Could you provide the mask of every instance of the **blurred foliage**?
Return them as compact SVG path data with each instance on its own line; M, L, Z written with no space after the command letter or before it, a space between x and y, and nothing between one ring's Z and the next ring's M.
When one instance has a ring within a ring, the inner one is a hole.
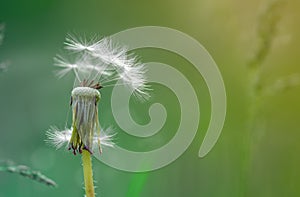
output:
M251 174L253 173L252 169L255 156L255 151L258 151L255 145L260 143L262 134L266 132L267 128L265 121L266 118L263 114L264 109L263 108L264 104L267 100L265 96L275 95L280 93L287 88L287 86L293 87L299 85L300 78L296 79L297 75L293 74L293 77L290 76L283 79L276 79L271 88L267 85L263 84L265 61L272 52L272 47L280 24L280 20L283 14L284 10L285 1L279 0L274 0L266 2L266 6L261 12L257 20L256 31L256 38L257 46L253 53L252 58L247 63L249 87L248 92L249 96L248 115L248 123L244 138L244 147L245 151L242 155L243 161L243 168L241 174L241 184L239 196L252 196L251 192Z
M48 186L56 186L56 183L52 180L41 173L41 172L33 170L29 167L24 165L17 165L10 161L3 161L5 162L0 162L0 172L8 172L18 174L22 176L26 177L33 180L44 184Z
M2 62L0 60L0 72L4 72L7 71L7 67L9 63L8 61ZM4 32L5 26L4 24L0 24L0 45L2 44L4 37Z
M280 20L281 12L283 8L285 2L282 0L273 0L269 2L265 9L260 15L257 21L257 25L256 29L257 29L258 42L259 44L253 56L249 61L247 66L253 69L256 69L262 65L272 46L272 43L274 39L274 36L276 36L276 32L277 26Z
M2 44L4 37L4 31L5 25L0 23L0 46Z

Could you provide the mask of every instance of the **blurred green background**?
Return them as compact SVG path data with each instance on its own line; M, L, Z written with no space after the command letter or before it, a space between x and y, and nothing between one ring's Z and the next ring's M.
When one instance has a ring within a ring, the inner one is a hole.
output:
M125 196L192 196L222 197L243 196L300 196L300 171L299 167L300 133L299 125L300 103L300 87L290 83L287 77L300 72L299 40L300 28L300 1L286 0L274 11L275 21L264 24L262 17L272 2L260 0L248 1L229 0L223 1L199 0L177 1L98 1L94 0L80 1L29 1L12 0L0 2L0 22L5 24L5 37L0 48L0 62L10 61L6 71L0 73L0 160L11 160L19 164L24 164L42 172L57 182L58 188L52 188L17 175L3 172L0 173L0 197L59 196L84 196L81 162L80 157L63 150L56 150L45 143L45 133L52 124L64 128L74 78L71 74L62 79L57 79L54 75L53 57L63 49L63 44L66 34L74 32L81 34L107 36L132 27L152 25L173 28L188 34L197 40L207 49L218 65L225 83L228 101L228 105L226 120L222 134L213 150L201 160L198 156L198 151L208 126L210 114L210 98L204 81L197 73L191 64L178 55L157 49L143 49L135 51L143 62L154 61L166 63L181 71L191 82L198 96L201 110L201 118L198 133L192 144L182 156L170 165L155 171L144 173L132 173L116 170L96 160L93 161L98 196L120 197ZM147 105L132 102L132 113L134 120L145 125L149 120L147 106L158 101L165 105L169 113L166 124L159 134L146 140L131 137L123 132L115 122L110 110L110 98L111 89L103 89L102 94L103 98L100 104L100 124L115 126L119 145L135 150L151 150L161 146L172 138L176 132L180 116L178 99L169 89L154 83L152 96ZM261 24L275 28L269 34L271 44L259 65L260 85L267 88L280 83L287 87L254 101L250 95L253 78L247 65L260 46L262 36L258 28ZM250 106L258 106L257 113L251 117L249 111Z

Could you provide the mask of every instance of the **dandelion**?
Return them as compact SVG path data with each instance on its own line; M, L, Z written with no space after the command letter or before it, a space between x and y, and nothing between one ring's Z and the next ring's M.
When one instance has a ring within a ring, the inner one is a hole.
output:
M58 77L62 77L73 71L75 75L75 86L71 93L71 100L70 104L72 109L72 128L60 131L53 126L47 133L47 141L51 143L57 148L61 148L66 144L68 149L72 151L75 156L78 153L82 155L86 196L89 197L95 196L93 183L91 161L91 156L96 149L102 154L102 145L106 146L113 147L111 140L114 134L109 134L111 129L101 130L98 117L98 107L97 105L101 98L100 89L106 87L117 85L124 85L128 87L138 99L143 100L149 97L145 76L146 71L144 65L138 61L136 57L130 55L125 47L120 47L113 44L110 38L104 38L100 40L93 39L89 40L82 38L77 39L75 36L69 35L66 39L65 44L65 50L69 52L74 57L72 61L60 55L55 57L55 65L61 68L57 72Z

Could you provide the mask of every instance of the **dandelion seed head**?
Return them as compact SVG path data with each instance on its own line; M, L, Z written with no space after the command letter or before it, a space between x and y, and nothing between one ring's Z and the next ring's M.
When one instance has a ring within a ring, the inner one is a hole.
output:
M99 89L103 87L108 87L118 85L125 85L135 97L141 100L148 98L148 87L145 75L146 71L145 66L136 57L129 53L127 47L121 47L112 42L111 38L104 38L99 40L95 37L89 40L71 35L67 35L64 48L68 53L68 58L62 55L58 55L54 58L56 66L60 68L57 72L58 77L63 77L72 71L75 75L75 86L71 93L72 121L72 128L61 131L55 128L51 128L47 133L48 139L57 149L67 144L69 150L73 150L74 154L83 150L88 150L91 154L96 144L100 153L102 152L101 145L113 147L111 139L114 135L105 135L105 132L100 127L98 116L98 108L97 104L100 99L100 94Z
M147 98L149 90L146 85L147 81L145 76L146 70L144 64L140 63L135 56L129 53L127 47L121 47L113 43L110 38L103 38L99 40L94 37L88 41L86 38L78 38L73 35L68 35L65 42L65 48L68 52L72 52L75 60L71 61L61 56L57 56L55 59L55 65L61 68L57 73L60 78L73 71L76 77L76 80L80 83L84 80L98 80L103 87L112 86L118 82L133 91L133 95L139 98Z
M93 97L100 97L100 95L99 91L93 88L87 87L77 87L73 89L71 95L72 93L72 97L80 96Z

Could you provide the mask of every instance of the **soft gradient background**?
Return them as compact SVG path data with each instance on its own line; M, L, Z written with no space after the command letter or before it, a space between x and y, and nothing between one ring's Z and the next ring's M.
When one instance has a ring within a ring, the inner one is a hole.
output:
M96 160L93 161L98 196L108 197L189 196L221 197L246 196L300 196L300 161L299 154L300 146L299 111L300 87L292 87L264 98L254 127L259 129L251 129L247 126L249 105L248 85L250 81L246 65L257 45L256 28L261 14L270 1L206 0L171 1L99 1L93 0L81 1L75 0L71 1L55 0L37 1L3 0L0 4L0 22L6 23L5 38L0 48L0 61L11 61L7 71L0 74L0 160L8 159L20 164L24 164L42 172L57 182L58 188L51 188L15 174L0 172L0 197L67 196L84 196L83 181L80 157L63 150L57 151L45 143L45 132L52 124L62 128L65 124L73 79L72 75L59 80L54 75L53 57L63 48L63 42L67 33L74 32L81 34L107 36L132 27L152 25L170 27L186 33L198 40L210 53L218 65L225 83L228 100L228 110L223 132L216 146L205 158L198 158L198 151L209 121L210 111L210 100L207 88L202 78L188 62L178 55L157 49L144 49L135 51L144 62L155 61L166 63L181 71L189 79L196 91L200 104L202 117L197 135L192 144L180 158L168 166L158 170L146 173L132 173L120 171L107 166ZM300 31L300 2L296 0L286 0L279 12L281 17L278 23L271 47L262 66L262 83L267 86L284 77L296 73L300 73L299 39ZM180 116L178 100L169 89L158 84L153 84L152 97L148 103L160 102L165 105L169 113L166 125L157 135L145 140L131 137L118 128L110 111L110 88L102 91L103 99L100 105L100 123L115 126L119 144L133 150L150 150L161 146L175 135ZM148 123L147 107L132 101L132 114L137 122L144 124ZM245 160L245 154L249 149L251 153Z

